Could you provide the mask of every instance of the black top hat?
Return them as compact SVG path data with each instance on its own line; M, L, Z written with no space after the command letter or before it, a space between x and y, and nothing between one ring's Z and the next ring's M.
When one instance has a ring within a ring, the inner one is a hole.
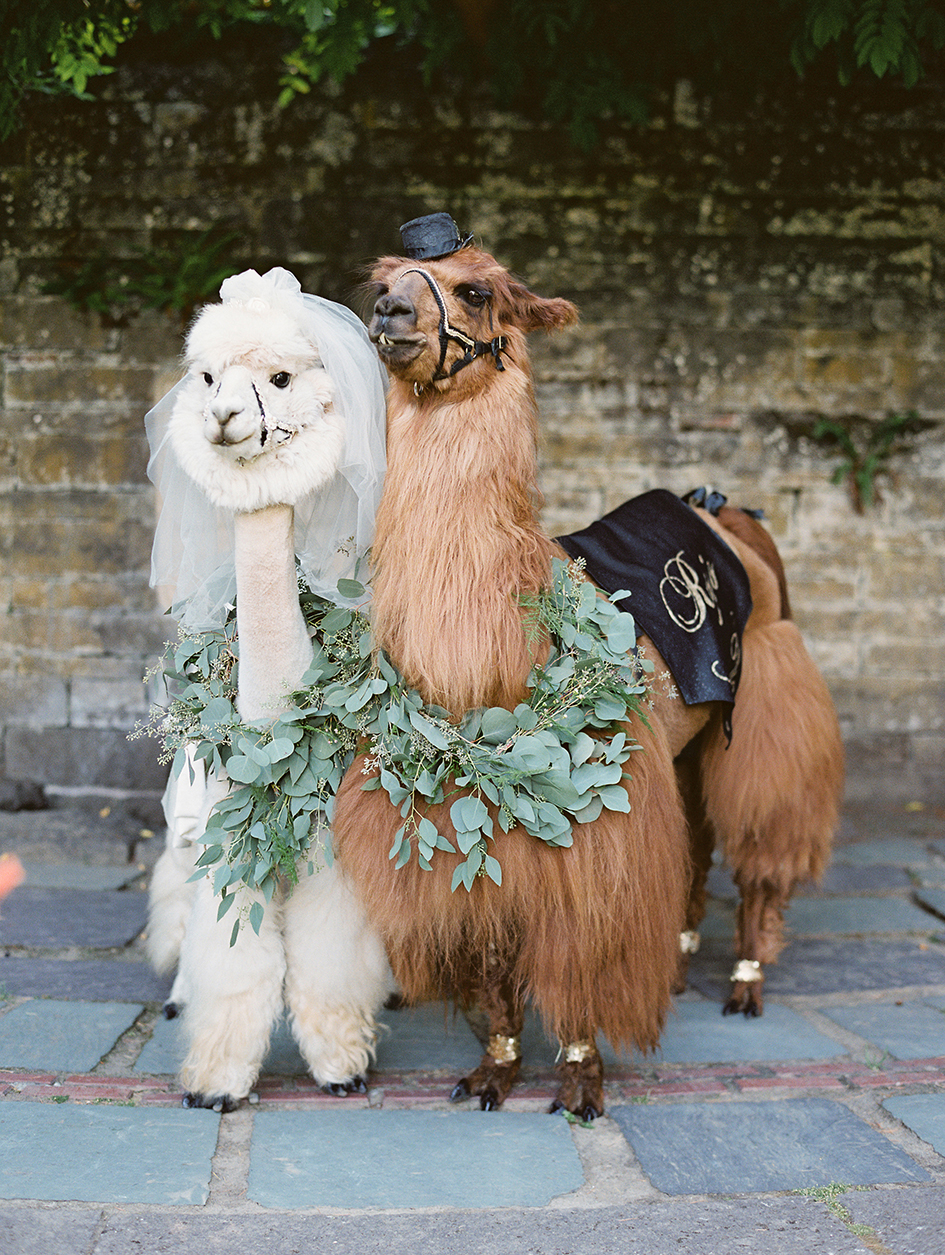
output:
M439 212L414 219L404 224L400 228L405 254L413 260L432 260L446 256L469 245L473 238L472 233L463 240L453 219L448 213Z

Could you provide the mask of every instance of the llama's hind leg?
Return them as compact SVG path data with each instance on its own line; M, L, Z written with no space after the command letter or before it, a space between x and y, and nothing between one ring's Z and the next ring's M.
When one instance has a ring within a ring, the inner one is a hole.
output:
M681 994L687 987L690 956L698 951L700 944L699 927L705 915L707 894L706 885L712 862L715 834L706 814L699 771L697 742L675 760L677 781L684 806L689 833L690 867L690 883L684 928L680 935L680 950L673 994Z
M488 1048L476 1069L457 1083L450 1094L450 1101L456 1102L478 1095L480 1108L489 1112L501 1106L518 1076L521 1065L521 1035L524 1024L524 1003L513 989L507 972L494 964L479 986L477 1000L479 1008L488 1017L489 1029Z
M764 964L774 963L783 947L783 909L791 893L768 881L754 883L736 874L740 895L735 942L737 960L731 977L732 993L722 1009L725 1015L741 1012L747 1017L760 1016L763 1010Z
M293 1032L312 1075L324 1091L340 1096L354 1092L366 1092L366 1073L374 1055L377 1032L376 1015L395 986L382 943L370 927L343 871L337 865L308 874L303 866L299 882L285 904L283 928L287 963L285 994Z
M219 900L214 894L209 879L199 880L181 957L181 977L188 993L182 1021L188 1051L181 1070L185 1107L203 1107L230 1112L250 1092L268 1048L272 1027L281 1008L285 960L280 928L280 908L276 902L266 905L258 936L245 918L233 946L229 944L236 911L248 907L258 896L241 889L232 910L218 922Z
M709 741L701 763L707 814L719 838L741 895L736 941L737 957L732 992L725 1009L756 1016L762 1009L763 965L775 962L784 944L782 914L798 881L818 878L827 862L838 813L843 781L843 752L837 718L825 683L809 657L793 622L782 620L746 633L743 645L743 671L733 717L733 739L728 748L720 734Z

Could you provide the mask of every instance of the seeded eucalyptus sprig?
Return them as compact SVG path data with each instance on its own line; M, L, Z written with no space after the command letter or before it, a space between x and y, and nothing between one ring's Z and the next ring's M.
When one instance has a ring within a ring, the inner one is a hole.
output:
M496 821L505 833L517 824L552 847L573 844L572 823L596 820L603 809L628 811L623 765L638 746L619 725L632 713L642 715L647 687L642 676L653 667L634 653L635 621L612 603L628 594L619 591L606 601L581 576L580 565L554 561L552 587L522 604L526 630L550 638L550 655L528 677L529 698L512 711L499 707L470 711L457 723L440 707L425 705L382 651L374 651L367 617L359 610L335 605L302 588L299 601L313 640L314 658L298 691L287 696L288 712L268 724L244 725L235 708L239 659L233 614L223 631L184 637L167 651L164 670L174 695L169 707L153 714L151 724L177 770L186 769L185 746L211 770L225 774L233 786L211 814L195 876L210 875L221 898L219 917L230 909L241 884L257 889L268 903L282 874L295 884L302 862L312 871L319 847L329 865L332 857L328 830L336 792L359 744L368 748L364 790L383 788L404 819L389 854L399 870L416 851L420 866L429 871L435 850L457 859L451 887L471 889L477 875L501 884L501 866L493 853ZM427 809L448 799L456 844L430 820ZM356 581L341 581L338 592L351 601L366 594ZM258 931L264 909L257 899L248 912L251 925Z

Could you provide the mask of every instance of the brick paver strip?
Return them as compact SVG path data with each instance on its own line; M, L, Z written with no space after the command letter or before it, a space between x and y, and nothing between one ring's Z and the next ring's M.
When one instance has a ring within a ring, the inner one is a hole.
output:
M819 1187L838 1181L853 1185L893 1182L916 1182L930 1180L925 1170L841 1104L826 1099L806 1098L786 1101L615 1107L610 1112L631 1144L647 1176L658 1190L672 1195L764 1192Z
M208 1198L211 1164L217 1138L218 1118L213 1113L178 1110L143 1109L115 1106L82 1106L70 1104L0 1103L0 1197L9 1199L64 1200L171 1205L201 1204Z
M256 1116L251 1154L248 1197L264 1207L405 1208L449 1206L455 1208L545 1206L556 1196L573 1191L583 1183L583 1171L567 1124L562 1118L505 1112L433 1111L318 1111L260 1111Z
M141 1005L129 1003L82 1003L35 999L14 1006L0 1017L0 1066L63 1070L73 1072L89 1072L144 1009Z
M883 1106L906 1125L924 1141L930 1144L939 1155L945 1156L945 1093L938 1094L922 1094L897 1096L884 1100ZM943 1209L942 1220L942 1232L945 1236L945 1209Z

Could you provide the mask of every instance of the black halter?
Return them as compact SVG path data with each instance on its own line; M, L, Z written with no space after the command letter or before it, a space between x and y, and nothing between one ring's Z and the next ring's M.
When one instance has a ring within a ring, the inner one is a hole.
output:
M436 371L432 377L431 383L449 378L481 356L491 353L497 370L506 370L499 354L507 347L507 337L499 335L488 341L474 340L449 324L445 301L435 280L429 272L421 268L412 268L402 273L418 273L424 278L430 288L439 309L440 317L438 332L440 347L440 356ZM464 348L464 356L456 360L448 372L443 371L449 340L454 340Z

